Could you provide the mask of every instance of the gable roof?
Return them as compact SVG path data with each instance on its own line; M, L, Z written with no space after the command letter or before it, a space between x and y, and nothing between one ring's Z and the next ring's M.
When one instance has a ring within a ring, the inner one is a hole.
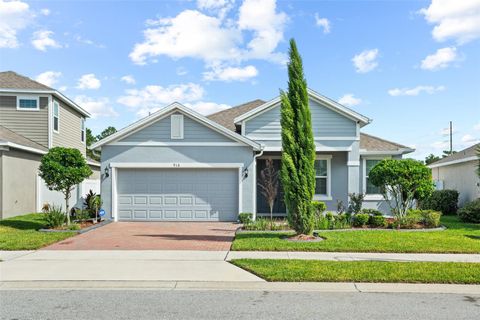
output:
M451 165L453 164L465 162L470 161L478 160L480 159L477 154L477 149L480 148L480 143L478 143L444 158L441 159L427 166L430 168L433 168Z
M90 113L85 110L77 104L58 91L52 88L42 84L36 81L12 71L7 71L3 72L0 72L0 92L10 92L27 93L51 94L55 96L63 101L68 105L83 115L83 116L90 117Z
M265 103L265 101L258 99L251 101L237 106L208 115L207 118L216 122L228 129L233 130L231 131L236 131L235 123L234 123L233 119L247 112L256 108Z
M351 109L346 107L335 101L320 94L313 90L308 88L307 90L310 98L319 102L330 109L339 113L355 121L359 121L360 125L363 126L370 123L372 121L367 117L362 115ZM277 97L235 118L234 121L235 124L241 123L241 122L252 118L264 111L268 110L278 105L281 101L280 97Z
M360 133L360 149L369 152L403 153L413 152L415 150L406 146L364 133ZM240 116L244 113L248 112L263 104L261 100L254 100L244 104L221 111L208 116L208 118L235 132L236 128L234 122L235 118Z
M216 122L213 121L191 109L177 102L175 102L169 105L146 117L139 120L109 136L97 142L90 147L90 149L97 149L104 145L125 137L141 129L150 125L177 110L189 116L193 119L230 138L244 144L252 147L256 150L261 150L261 145L224 127Z
M3 126L0 126L0 146L3 146L33 152L33 153L44 154L48 152L47 148L9 129Z

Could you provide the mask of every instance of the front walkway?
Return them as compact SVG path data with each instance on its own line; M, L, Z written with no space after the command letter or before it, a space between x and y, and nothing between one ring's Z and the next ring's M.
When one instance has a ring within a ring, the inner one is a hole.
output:
M45 248L47 250L190 250L213 251L228 251L234 238L236 229L240 226L238 224L226 222L116 222L56 243Z

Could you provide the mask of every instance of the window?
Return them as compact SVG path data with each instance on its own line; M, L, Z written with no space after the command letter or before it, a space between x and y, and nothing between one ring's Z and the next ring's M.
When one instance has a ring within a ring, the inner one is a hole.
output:
M59 106L58 102L54 101L53 104L53 130L58 133L59 131Z
M182 139L185 137L184 136L183 115L177 114L173 114L175 115L171 115L171 139Z
M369 180L368 175L371 169L382 160L378 159L366 159L365 163L366 169L365 168L366 188L365 193L368 194L380 194L380 188L373 185Z
M85 142L85 120L83 117L81 120L81 141L84 142Z
M314 164L315 174L315 181L316 179L315 188L315 195L317 199L327 199L331 197L330 192L330 165L331 157L329 156L327 157L322 157L316 159Z
M17 102L17 110L37 111L39 110L39 101L38 97L18 97Z

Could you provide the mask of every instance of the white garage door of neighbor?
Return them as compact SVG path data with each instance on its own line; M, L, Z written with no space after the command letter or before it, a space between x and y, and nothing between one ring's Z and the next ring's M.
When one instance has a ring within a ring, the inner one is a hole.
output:
M193 169L173 168L175 169L119 169L117 181L117 211L119 220L176 221L237 221L238 209L238 169L213 169L209 168Z

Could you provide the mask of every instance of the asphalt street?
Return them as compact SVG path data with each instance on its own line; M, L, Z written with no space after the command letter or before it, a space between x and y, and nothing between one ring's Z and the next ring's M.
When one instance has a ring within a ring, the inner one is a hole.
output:
M475 296L458 294L364 293L286 292L264 291L178 290L140 289L116 290L0 290L0 319L139 319L315 319L436 319L478 319L480 312L480 295Z

